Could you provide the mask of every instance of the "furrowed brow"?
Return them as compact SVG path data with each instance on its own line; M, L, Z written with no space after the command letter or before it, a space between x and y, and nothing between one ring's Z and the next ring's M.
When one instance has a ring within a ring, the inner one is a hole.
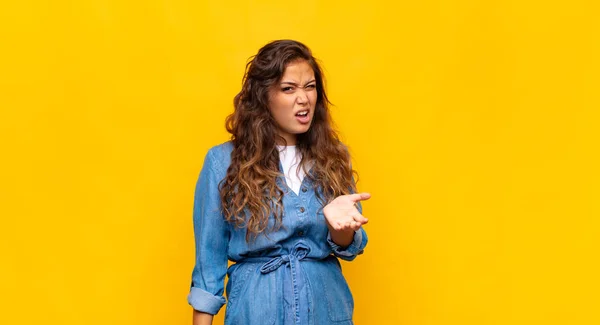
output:
M299 85L295 82L289 81L285 81L281 82L282 85L285 84L294 85L292 86L297 86ZM306 86L316 81L315 79L314 79L310 81L305 84L305 86Z

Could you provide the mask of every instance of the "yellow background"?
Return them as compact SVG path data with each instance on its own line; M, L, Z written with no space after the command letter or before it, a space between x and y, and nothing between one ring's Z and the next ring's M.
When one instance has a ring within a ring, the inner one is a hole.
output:
M0 5L0 137L1 141L0 324L191 324L191 310L186 301L193 262L192 201L195 182L207 149L228 139L223 120L232 110L232 99L240 88L245 61L263 45L273 39L292 38L307 43L324 65L335 119L360 174L359 189L374 195L364 206L370 242L365 255L343 266L356 300L355 321L358 325L600 324L599 245L600 188L599 161L600 12L595 1L280 1L43 1L3 0Z

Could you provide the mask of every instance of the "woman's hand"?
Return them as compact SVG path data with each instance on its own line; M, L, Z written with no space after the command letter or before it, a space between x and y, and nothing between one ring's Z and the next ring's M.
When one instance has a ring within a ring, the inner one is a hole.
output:
M358 194L343 195L339 196L327 205L323 209L332 240L337 244L343 247L348 246L352 241L354 232L359 229L362 225L367 223L368 219L362 216L358 210L356 203L368 199L372 196L368 193L356 193Z

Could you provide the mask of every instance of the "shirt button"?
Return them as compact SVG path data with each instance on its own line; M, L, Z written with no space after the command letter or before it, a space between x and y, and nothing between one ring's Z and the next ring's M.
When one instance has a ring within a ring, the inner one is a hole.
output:
M303 231L299 231L297 232L298 236L303 236L304 234L304 232Z
M305 212L305 208L304 207L300 207L300 211L301 213Z
M307 192L307 188L305 187L303 187L302 190L302 192Z

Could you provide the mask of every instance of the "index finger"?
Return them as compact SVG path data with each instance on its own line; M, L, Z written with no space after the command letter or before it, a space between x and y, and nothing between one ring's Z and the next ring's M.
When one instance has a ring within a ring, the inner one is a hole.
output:
M364 192L360 193L352 194L348 195L349 199L356 203L357 202L364 200L368 200L371 196L370 193Z

